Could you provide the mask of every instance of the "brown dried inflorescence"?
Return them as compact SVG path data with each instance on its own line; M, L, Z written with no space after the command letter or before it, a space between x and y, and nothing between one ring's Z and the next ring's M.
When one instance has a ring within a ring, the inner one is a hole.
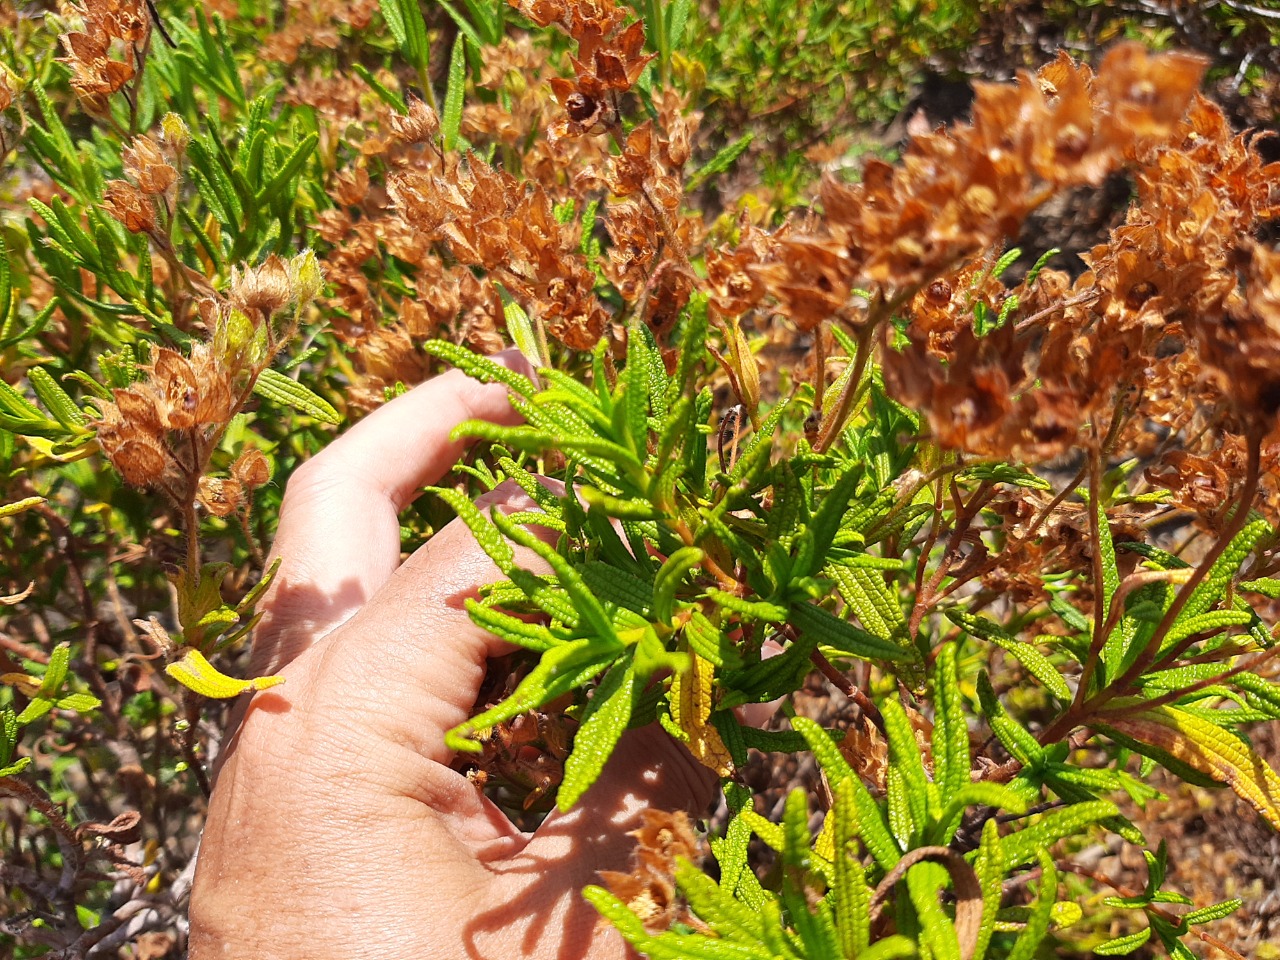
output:
M570 78L553 78L550 84L565 114L548 131L552 140L595 132L618 123L617 97L633 87L654 55L644 53L645 35L643 22L638 20L620 30L628 14L611 0L507 0L511 5L541 27L556 23L578 43L577 55L570 58L574 76Z
M151 22L145 3L140 0L85 0L81 5L71 5L71 12L82 20L83 29L61 35L60 39L67 55L60 60L69 66L72 73L70 84L82 101L96 113L105 109L105 98L118 91L133 78L150 36ZM118 48L123 59L114 58Z
M1280 212L1280 165L1264 165L1246 136L1233 134L1219 108L1196 95L1180 120L1165 96L1182 96L1189 75L1185 59L1170 64L1173 94L1166 94L1158 59L1113 51L1085 90L1108 109L1096 108L1095 141L1112 144L1109 156L1132 164L1139 194L1124 223L1084 258L1087 269L1072 283L1065 274L1046 270L1033 285L972 287L972 265L929 282L911 303L910 346L883 354L886 379L898 397L929 412L930 429L941 444L984 455L1047 459L1073 447L1087 424L1102 438L1114 422L1124 440L1153 453L1165 437L1203 418L1217 396L1229 395L1239 426L1273 424L1278 401L1267 400L1274 378L1273 331L1264 318L1269 254L1253 245L1236 254L1238 240ZM972 308L976 298L995 311L1011 295L1019 298L1006 327L980 337L973 329ZM1059 61L1051 67L1060 91L1073 76ZM1123 116L1133 135L1116 147L1123 134L1110 117ZM1237 259L1247 274L1247 292L1238 291ZM1092 160L1074 176L1095 177ZM1151 117L1136 118L1141 103L1147 103ZM1205 364L1221 374L1207 382Z
M184 432L214 424L221 426L235 413L233 387L227 367L206 343L196 343L189 358L166 348L156 348L148 366L149 380L113 391L114 401L100 401L101 417L97 424L98 442L109 459L130 485L163 488L179 480L185 470L181 456L191 446Z
M185 506L198 497L214 515L226 516L240 507L245 493L267 482L269 467L260 453L246 452L235 464L229 479L204 477L216 441L252 391L253 384L294 331L297 315L277 329L272 317L287 306L302 306L317 294L321 278L313 254L306 252L286 263L273 256L256 268L234 269L228 296L204 298L198 307L210 335L207 340L194 342L187 357L169 348L153 347L150 362L142 367L148 378L114 392L111 401L98 401L97 438L101 448L129 484L160 490L177 504Z
M595 278L582 253L578 227L557 220L550 197L539 185L529 189L508 172L495 169L474 156L464 163L453 163L440 173L408 172L391 183L390 194L407 222L429 236L443 240L460 263L482 268L528 307L531 315L545 323L547 332L573 349L590 350L603 333L607 315L594 294Z
M647 809L642 812L644 825L630 834L637 838L637 846L633 855L633 872L601 871L599 875L603 884L641 919L647 931L654 934L668 929L673 922L696 923L678 898L674 876L678 858L696 863L700 856L700 846L684 811L669 812L656 809Z

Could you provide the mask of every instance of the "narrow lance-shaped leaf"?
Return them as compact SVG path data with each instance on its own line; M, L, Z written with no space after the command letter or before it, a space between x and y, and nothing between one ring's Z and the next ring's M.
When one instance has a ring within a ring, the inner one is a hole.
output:
M254 385L254 392L275 402L292 407L322 422L336 425L342 422L341 416L331 404L302 384L273 369L268 368L262 371Z
M44 405L63 426L72 433L85 433L87 419L72 399L55 379L42 367L32 367L28 373L28 377L35 392Z
M1109 726L1140 741L1154 745L1179 761L1222 783L1226 783L1276 828L1280 830L1280 776L1239 736L1207 720L1171 706L1160 706L1131 717L1106 721Z
M890 769L895 770L902 778L907 804L910 814L913 836L918 836L925 828L929 821L927 805L929 792L920 748L910 721L900 702L895 698L890 698L883 704L882 711L889 748Z
M1192 617L1205 612L1220 598L1231 578L1237 574L1241 566L1259 541L1271 531L1270 524L1263 520L1257 520L1249 523L1239 532L1213 566L1208 575L1193 592L1182 612L1182 617Z
M834 788L846 781L850 783L857 820L857 833L882 869L892 869L901 857L901 851L889 830L880 807L840 753L838 746L821 726L806 717L792 717L792 727L804 737L823 771Z
M561 641L546 627L541 624L509 615L469 598L465 602L465 607L473 622L508 643L538 652L548 649Z
M963 708L963 700L959 687L957 668L957 644L949 643L941 647L935 662L934 681L935 716L933 735L934 780L944 800L952 797L970 783L971 761L968 727Z
M954 925L939 901L939 890L945 887L948 877L947 869L939 863L924 861L913 865L906 875L906 885L909 898L921 928L921 939L929 944L935 960L960 960L960 947L957 932Z
M586 683L616 659L619 651L615 646L604 644L593 638L586 638L558 645L544 652L540 661L523 679L509 698L447 732L444 740L448 749L464 752L480 752L483 746L473 738L474 734L536 708Z
M70 646L66 641L56 645L51 653L38 693L42 697L50 698L56 695L65 681L69 671L70 651Z
M1149 941L1152 931L1150 927L1146 927L1133 933L1108 940L1092 948L1094 954L1100 956L1130 956Z
M641 686L629 657L613 666L595 691L575 736L572 751L565 764L564 775L557 797L557 807L563 812L568 811L595 782L630 720L635 701Z
M703 551L696 547L683 547L671 554L654 577L653 615L659 623L670 623L673 613L675 593L685 576L705 559Z
M438 496L450 506L467 527L486 554L505 575L510 576L514 568L514 553L510 544L502 535L496 526L488 520L470 498L460 491L450 488L428 487L425 492L433 493Z
M994 817L984 822L975 868L982 894L983 912L973 955L978 958L984 958L994 931L1003 898L1003 882L1006 870L1005 858L1001 849L999 831Z
M977 686L981 706L989 724L1003 746L1013 757L1026 766L1036 766L1044 760L1044 749L1026 729L1010 717L996 696L988 675L984 670L979 674Z
M462 346L441 340L432 340L422 344L422 350L429 355L439 358L460 369L467 375L483 383L504 383L517 393L527 398L533 397L537 392L537 388L529 378L505 367L488 357L482 356Z
M719 937L746 944L759 944L762 938L761 916L736 899L722 887L682 856L677 860L675 878L680 889L697 917L711 927Z
M451 55L445 101L441 123L441 127L444 149L448 151L455 149L459 136L464 95L466 68L465 58L467 41L465 35L459 34L455 41Z
M947 618L970 634L995 644L1012 656L1052 694L1060 700L1067 701L1071 700L1071 690L1061 675L1048 659L1033 645L1010 635L998 625L985 618L954 609L947 611Z
M834 877L833 892L836 909L836 921L842 953L847 957L857 957L870 943L870 920L869 916L871 892L862 863L851 848L858 835L858 815L853 783L846 777L835 786L835 804L829 816L834 817Z
M1057 868L1053 859L1046 850L1040 849L1035 853L1041 870L1041 877L1037 889L1037 899L1025 927L1013 949L1008 955L1008 960L1033 960L1049 929L1057 896L1058 878Z
M599 601L569 562L543 540L521 525L512 521L495 508L491 515L491 519L500 532L513 542L529 549L545 561L559 579L560 585L569 595L578 613L602 641L618 645L619 641L612 622Z
M690 177L687 189L694 189L705 180L724 172L743 154L753 141L754 133L747 133L724 147Z
M1115 805L1109 801L1101 800L1080 803L1048 813L1037 823L1012 834L1002 840L1002 851L1009 869L1019 866L1034 859L1038 852L1066 837L1078 835L1091 825L1116 815L1118 811Z
M912 658L914 652L876 637L821 607L813 603L801 602L791 607L788 616L789 622L801 632L802 637L835 649L841 653L867 660L881 659L895 662Z

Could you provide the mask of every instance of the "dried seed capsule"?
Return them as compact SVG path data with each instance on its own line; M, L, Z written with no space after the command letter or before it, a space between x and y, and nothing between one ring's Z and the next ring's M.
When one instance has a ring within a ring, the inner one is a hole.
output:
M598 112L598 103L592 98L579 92L575 92L567 97L565 101L565 109L570 119L578 123L584 123L592 118Z

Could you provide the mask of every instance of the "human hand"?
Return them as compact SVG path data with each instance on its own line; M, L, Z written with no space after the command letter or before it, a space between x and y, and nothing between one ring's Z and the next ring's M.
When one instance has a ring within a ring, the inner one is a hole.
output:
M401 564L398 511L452 468L463 448L448 438L453 427L469 417L514 423L504 386L480 384L455 371L431 380L371 415L298 470L289 483L273 553L282 559L279 576L264 598L250 662L254 675L281 672L288 682L254 695L224 750L200 850L191 904L190 958L414 958L554 958L624 958L626 946L578 894L602 869L626 870L645 808L702 812L712 798L716 778L657 727L625 734L600 779L569 814L552 814L535 834L523 834L462 775L450 769L443 733L469 717L490 657L510 649L470 622L462 601L501 575L457 520ZM501 487L477 502L514 510L537 509L520 490ZM540 570L536 556L517 550L518 563Z

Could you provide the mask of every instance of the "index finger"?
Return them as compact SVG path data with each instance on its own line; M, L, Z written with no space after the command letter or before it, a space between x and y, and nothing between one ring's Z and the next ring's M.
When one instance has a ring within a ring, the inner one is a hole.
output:
M279 573L259 605L264 617L255 632L250 668L257 675L276 672L346 620L383 586L401 562L399 513L424 486L437 482L451 469L465 450L465 442L450 439L453 428L471 418L511 425L519 420L509 404L504 384L482 384L455 369L422 384L374 412L295 471L289 481L271 558L281 558ZM505 351L492 359L514 369L528 366L516 351Z

